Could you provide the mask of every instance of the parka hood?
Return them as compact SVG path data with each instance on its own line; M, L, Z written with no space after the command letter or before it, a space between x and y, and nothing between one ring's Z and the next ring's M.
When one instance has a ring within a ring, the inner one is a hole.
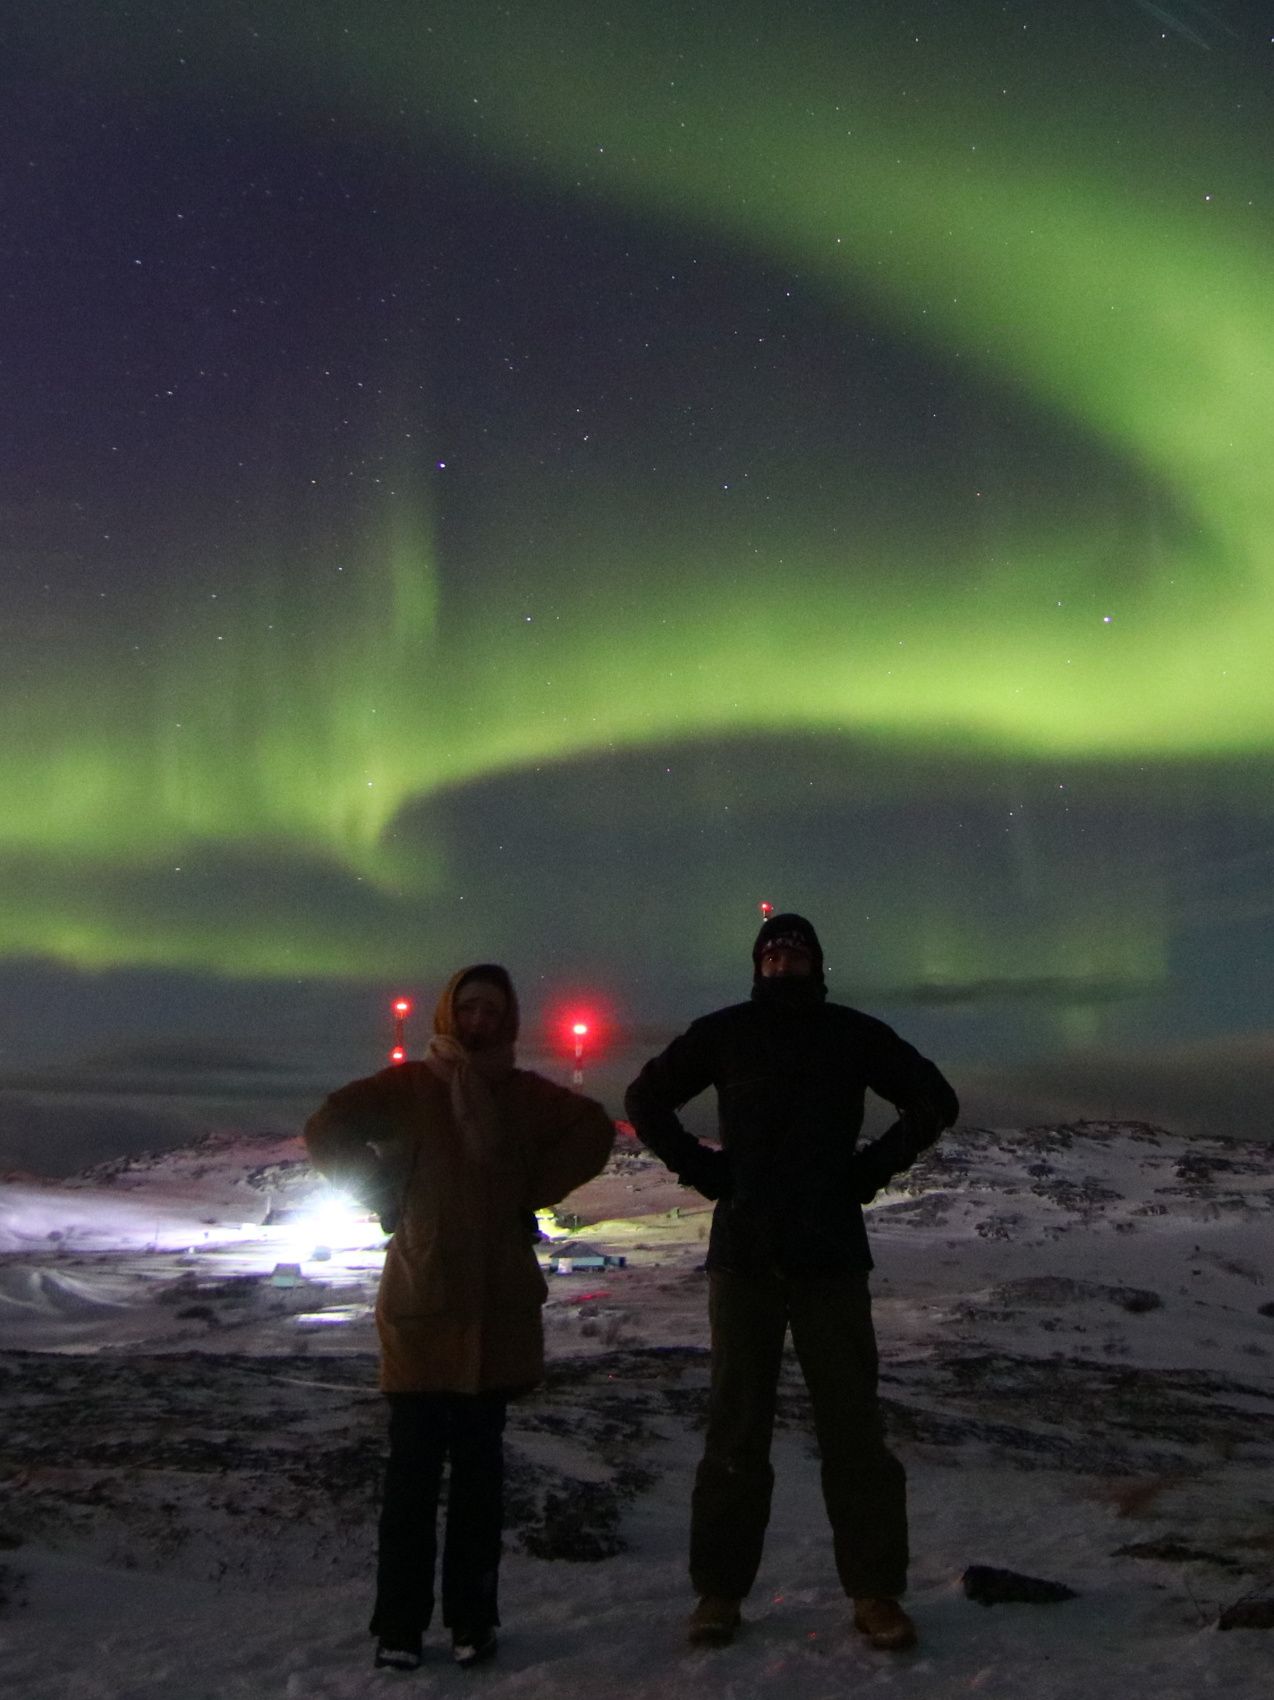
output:
M827 994L822 947L814 927L805 917L791 911L767 917L759 931L752 949L753 973L753 998L788 1005L820 1001ZM801 945L812 957L811 975L802 982L763 979L761 972L761 958L766 947L779 941ZM805 987L804 991L792 990L796 985Z
M518 1037L520 1018L517 998L510 975L503 966L492 963L479 963L461 969L454 974L442 992L434 1012L434 1033L456 1038L455 1002L460 990L471 981L478 980L488 981L497 986L505 993L507 1004L497 1043L513 1045Z

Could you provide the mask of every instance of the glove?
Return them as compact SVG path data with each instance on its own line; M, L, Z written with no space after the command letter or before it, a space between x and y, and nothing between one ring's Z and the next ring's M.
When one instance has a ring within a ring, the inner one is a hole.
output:
M682 1184L692 1187L708 1200L714 1201L731 1196L733 1188L729 1160L725 1152L716 1148L700 1145L690 1165L680 1171L678 1177Z
M361 1190L362 1200L370 1211L377 1216L383 1234L392 1235L400 1223L402 1215L402 1200L399 1189L385 1169L381 1168L374 1172Z
M909 1143L916 1155L932 1146L937 1140L945 1125L938 1109L926 1100L915 1101L904 1110L901 1117L901 1123Z

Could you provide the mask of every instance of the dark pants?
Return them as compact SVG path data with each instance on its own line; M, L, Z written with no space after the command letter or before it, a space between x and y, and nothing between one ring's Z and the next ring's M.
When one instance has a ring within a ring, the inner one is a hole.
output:
M385 1476L380 1520L376 1602L370 1627L373 1634L407 1644L428 1627L433 1610L437 1511L444 1461L450 1461L442 1582L443 1623L448 1627L475 1628L498 1625L498 1577L503 1521L503 1435L507 1402L503 1394L403 1393L387 1395L390 1407L390 1454Z
M905 1471L885 1443L877 1396L878 1361L866 1275L795 1279L743 1276L723 1272L710 1275L712 1377L705 1451L696 1476L692 1502L690 1572L697 1594L744 1598L755 1581L769 1517L773 1480L770 1453L777 1386L788 1325L811 1400L822 1465L822 1491L832 1529L837 1573L847 1596L898 1596L904 1591L908 1558Z

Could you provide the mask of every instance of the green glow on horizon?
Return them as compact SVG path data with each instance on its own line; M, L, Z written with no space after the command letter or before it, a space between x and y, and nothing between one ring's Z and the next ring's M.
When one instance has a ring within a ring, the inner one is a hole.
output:
M1078 427L1171 491L1181 524L1154 557L1134 561L1102 611L1080 596L1059 610L1048 586L1100 579L1102 554L1090 536L1041 536L1018 518L988 558L944 559L946 579L915 608L906 545L884 534L854 540L852 588L837 594L838 561L811 558L794 537L779 556L741 555L716 538L691 537L670 559L639 543L640 514L617 526L613 555L546 647L534 629L449 616L447 574L421 488L408 474L353 574L319 561L303 594L264 550L251 602L218 628L173 631L146 679L93 669L93 713L82 718L62 678L23 692L6 766L0 852L160 869L207 844L314 853L386 890L433 890L444 864L402 866L391 827L406 804L486 776L600 751L751 732L841 732L895 747L1103 761L1271 752L1274 739L1274 297L1269 286L1270 232L1245 205L1243 160L1211 159L1214 202L1153 176L1154 147L1173 115L1136 115L1139 170L1125 179L1096 112L1033 149L1033 114L994 106L968 89L921 90L914 120L881 92L872 60L817 64L797 41L756 58L730 34L700 47L710 66L670 80L659 8L604 28L595 11L548 5L523 22L479 5L397 30L348 24L347 9L317 4L304 12L320 85L347 88L388 133L431 123L501 165L800 268L828 299L858 313L869 298L882 321ZM51 930L36 916L0 922L0 952L37 947L92 964L129 950L126 926L69 915ZM210 929L172 947L184 959L242 964L254 947ZM769 641L766 610L784 598L786 666L756 666ZM138 938L129 960L162 959L167 937ZM654 569L668 592L643 602L630 591ZM561 570L587 579L586 563L562 555Z

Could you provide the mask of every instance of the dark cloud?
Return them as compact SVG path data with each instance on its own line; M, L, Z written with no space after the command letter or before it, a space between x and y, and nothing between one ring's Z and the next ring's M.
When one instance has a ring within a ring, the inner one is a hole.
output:
M183 1146L217 1124L200 1114L197 1104L180 1104L165 1108L122 1099L113 1101L62 1095L50 1098L0 1089L0 1174L18 1172L65 1178L109 1156L133 1155Z
M983 1066L965 1070L960 1080L964 1119L976 1125L1019 1126L1085 1119L1145 1120L1179 1133L1240 1138L1274 1144L1274 1103L1270 1092L1274 1074L1274 1030L1241 1037L1226 1037L1162 1051L1141 1050L1118 1054L1080 1053L1001 1070Z

